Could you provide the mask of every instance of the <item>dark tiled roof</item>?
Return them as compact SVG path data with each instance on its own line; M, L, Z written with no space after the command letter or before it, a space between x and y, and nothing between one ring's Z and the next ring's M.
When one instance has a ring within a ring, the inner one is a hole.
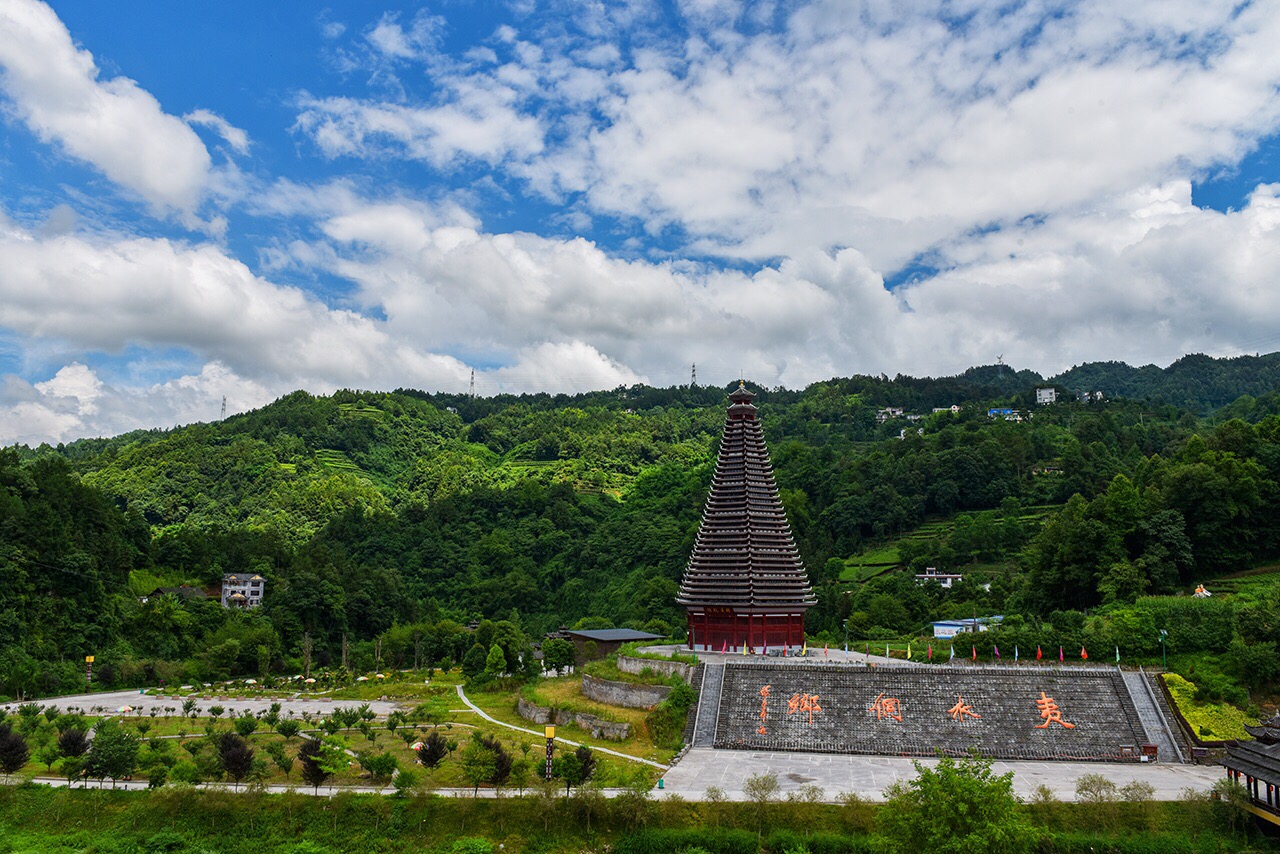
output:
M687 565L676 602L691 607L717 606L750 609L770 608L805 609L816 603L782 507L752 393L740 386L731 396L717 463L694 549Z
M1244 741L1227 747L1227 756L1219 763L1228 768L1274 785L1280 785L1280 744L1264 744L1254 741Z
M603 629L601 630L568 630L566 634L588 640L608 642L626 642L662 639L661 635L629 629Z

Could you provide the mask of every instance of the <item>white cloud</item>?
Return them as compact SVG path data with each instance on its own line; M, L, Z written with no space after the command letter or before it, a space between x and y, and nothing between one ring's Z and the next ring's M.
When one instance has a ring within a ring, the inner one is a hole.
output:
M499 85L486 86L468 81L460 84L451 101L438 106L418 107L361 101L347 98L303 98L296 127L312 136L326 157L367 156L389 149L443 168L459 158L470 158L494 164L512 156L523 158L536 154L543 146L538 120L521 114L512 104L512 91Z
M210 178L211 164L209 154L195 133L177 117L167 114L153 96L125 77L101 81L92 54L75 46L66 27L48 5L34 0L4 0L0 7L0 84L15 113L42 141L60 144L71 156L90 163L117 184L131 190L156 207L193 215Z
M232 125L224 118L208 110L200 109L187 114L183 118L188 123L206 126L215 131L233 150L242 155L248 153L250 145L249 137L246 131Z

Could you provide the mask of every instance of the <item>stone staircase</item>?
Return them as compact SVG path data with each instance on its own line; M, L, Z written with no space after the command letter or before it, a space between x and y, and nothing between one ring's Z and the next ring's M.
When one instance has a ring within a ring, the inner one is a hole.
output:
M1186 762L1187 758L1175 740L1168 720L1161 709L1154 694L1154 689L1141 670L1137 671L1120 671L1135 707L1138 718L1146 734L1148 743L1157 745L1158 750L1157 757L1160 762Z
M692 746L701 698L701 689L705 665L699 664L691 668L690 679L690 685L698 698L690 707L687 712L685 726L682 733L682 743L687 748Z
M713 746L715 740L726 667L724 664L706 664L701 667L702 677L692 739L685 742L691 746L706 747Z
M708 667L695 740L702 747L712 738L715 747L770 751L803 751L901 756L963 755L972 750L996 759L1140 761L1140 746L1149 738L1121 672L1108 668L1070 668L1031 666L864 668L824 665L733 664L714 676ZM715 727L707 720L717 708Z
M1158 673L1148 673L1141 670L1145 681L1163 717L1167 722L1174 741L1178 747L1184 762L1197 762L1196 753L1193 749L1194 743L1183 727L1170 704L1162 685L1158 681L1160 677Z

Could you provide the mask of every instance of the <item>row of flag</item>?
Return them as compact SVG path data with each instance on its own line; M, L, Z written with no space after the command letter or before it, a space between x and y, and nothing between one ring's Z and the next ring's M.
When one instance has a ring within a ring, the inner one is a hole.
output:
M1089 655L1085 646L1082 645L1079 655L1080 659L1085 660L1089 659ZM1038 645L1036 649L1035 658L1038 662L1044 658L1042 647ZM934 656L933 646L929 644L927 648L926 660L932 660ZM1002 659L1001 653L998 646L993 646L994 659L998 661ZM948 659L952 660L956 658L955 645L951 644ZM906 658L913 659L913 649L912 644L908 643ZM1065 661L1065 654L1064 647L1059 646L1059 661ZM977 661L978 657L976 645L972 647L971 656L972 660ZM1019 647L1015 644L1014 653L1014 661L1020 661ZM1120 651L1118 646L1115 646L1115 662L1120 663ZM885 644L885 658L891 657L889 644ZM870 648L868 643L866 649L866 654L870 656Z
M1045 657L1042 648L1039 644L1036 649L1035 660L1040 661ZM1079 655L1081 660L1088 660L1089 656L1086 647L1082 645ZM993 645L994 659L998 661L1003 660L998 646ZM933 647L930 643L927 647L926 660L932 660L934 656ZM906 659L913 660L913 646L909 642L906 653ZM954 660L956 655L954 644L951 644L949 652L948 660ZM971 657L974 662L978 660L976 645L971 648ZM1019 648L1015 644L1013 661L1020 661ZM1065 661L1064 646L1059 646L1059 661ZM799 654L803 656L808 656L808 649L806 640ZM1115 663L1119 663L1121 658L1118 644L1115 648ZM741 652L745 655L750 653L748 645L744 642ZM727 639L722 646L721 653L727 653L729 649ZM890 658L890 646L886 642L885 657ZM789 646L783 646L783 653L785 657L788 653ZM828 647L824 643L823 654L828 655ZM867 643L865 653L870 656L870 647ZM768 648L766 644L763 651L767 655ZM847 643L845 649L846 654L848 650Z

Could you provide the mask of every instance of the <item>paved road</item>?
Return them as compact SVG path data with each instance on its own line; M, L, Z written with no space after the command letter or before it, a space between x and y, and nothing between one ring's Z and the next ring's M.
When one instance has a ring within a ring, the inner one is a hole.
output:
M328 714L336 707L360 706L366 701L348 700L335 700L308 695L299 698L266 696L258 698L221 698L216 692L200 696L197 700L202 716L208 716L209 707L220 704L229 716L248 710L256 714L266 712L274 702L280 702L283 712L292 711L296 717L304 712L320 715ZM181 709L183 699L172 695L165 695L165 699L128 690L47 698L35 701L44 706L54 705L63 711L72 706L85 710L100 706L111 713L124 706L132 707L134 715L147 715L153 709L159 709L162 715L166 706ZM402 707L397 703L385 701L367 701L371 709L380 718ZM10 712L16 711L19 703L9 703L2 707Z
M904 758L782 752L774 753L693 748L665 774L665 789L689 800L702 800L708 787L717 786L732 800L744 800L744 785L749 776L773 771L778 775L783 795L809 784L820 786L830 800L842 793L855 793L868 800L883 800L883 790L896 781L913 779L916 775L912 760ZM995 773L1014 772L1014 791L1025 799L1040 785L1045 785L1061 800L1074 800L1076 780L1086 774L1101 774L1121 786L1136 779L1151 783L1159 800L1178 800L1185 789L1206 790L1225 775L1222 769L1214 766L1010 761L993 763ZM926 759L921 762L932 766L938 760Z

